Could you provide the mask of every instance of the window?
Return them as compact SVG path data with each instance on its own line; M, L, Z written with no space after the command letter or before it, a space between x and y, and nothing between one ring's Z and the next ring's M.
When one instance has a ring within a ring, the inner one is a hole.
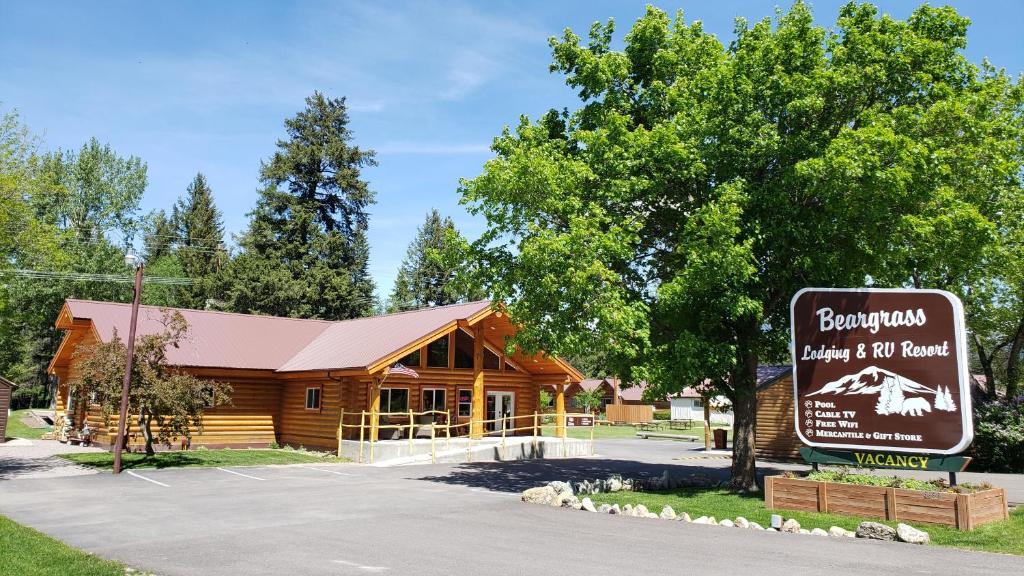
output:
M203 406L205 408L212 408L216 406L215 388L211 386L206 386L201 390ZM307 389L307 408L309 408L308 403L309 389ZM319 408L319 400L316 402L318 403L317 408Z
M470 417L472 412L472 389L460 389L458 397L458 417Z
M424 389L423 394L422 411L435 411L446 412L446 391L443 389Z
M448 350L449 346L447 334L427 345L427 367L439 367L448 368Z
M498 370L500 365L498 355L493 352L489 349L485 347L484 350L484 359L483 368L491 370Z
M474 360L473 361L474 349L474 338L461 329L455 331L455 347L454 368L473 368Z
M306 391L305 408L308 410L320 410L321 406L321 395L322 391L320 387L316 387L312 388L307 388Z
M505 364L505 368L507 371L518 372L519 370L512 363L507 360L506 360Z
M408 367L419 367L421 360L421 353L419 348L411 353L402 358L398 360L398 363Z
M694 408L703 408L703 403L702 399L693 399L692 404Z
M382 388L381 392L380 411L385 413L394 412L407 412L409 409L409 402L408 389L402 388Z

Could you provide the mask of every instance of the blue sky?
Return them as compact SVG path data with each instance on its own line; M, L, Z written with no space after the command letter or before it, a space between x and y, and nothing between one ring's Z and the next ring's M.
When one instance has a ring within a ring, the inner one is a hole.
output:
M42 137L46 148L76 148L93 135L125 155L138 155L149 165L149 185L143 201L143 209L169 208L198 170L206 173L230 234L244 230L257 193L259 161L271 155L285 119L303 108L303 98L318 89L332 96L347 96L357 144L377 150L379 166L364 172L378 196L370 219L371 269L381 295L386 296L414 231L432 206L453 217L462 232L474 239L484 226L458 206L457 179L479 175L493 137L524 114L534 117L552 107L574 106L574 94L547 68L551 58L546 39L569 27L584 36L592 21L615 17L620 37L643 11L645 2L293 2L0 2L0 107L18 109L24 122ZM950 1L972 20L967 55L975 62L985 57L1016 75L1024 69L1024 1ZM719 0L712 2L655 2L670 13L682 7L686 20L702 19L706 29L729 41L735 16L760 19L789 2ZM812 1L818 23L833 24L840 1ZM884 12L905 18L915 2L878 2Z

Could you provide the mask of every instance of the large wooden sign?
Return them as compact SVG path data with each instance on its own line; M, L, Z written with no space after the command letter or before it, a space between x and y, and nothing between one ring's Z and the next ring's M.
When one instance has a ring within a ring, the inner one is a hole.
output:
M955 454L965 450L974 437L962 303L954 294L935 290L843 289L807 289L799 291L791 301L796 433L803 442L811 447L925 454Z

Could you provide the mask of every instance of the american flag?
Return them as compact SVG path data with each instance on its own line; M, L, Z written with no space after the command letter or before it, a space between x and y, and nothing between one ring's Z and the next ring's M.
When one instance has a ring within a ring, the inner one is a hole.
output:
M389 374L400 374L412 377L413 378L418 378L419 376L417 372L405 366L400 363L396 363L394 366L389 369Z

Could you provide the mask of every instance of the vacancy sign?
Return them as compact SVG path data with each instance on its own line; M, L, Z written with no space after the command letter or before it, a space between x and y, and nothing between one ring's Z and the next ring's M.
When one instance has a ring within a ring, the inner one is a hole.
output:
M829 289L809 288L799 291L791 301L792 346L794 370L795 423L798 436L808 446L833 449L889 451L928 454L956 454L966 449L974 438L963 310L960 300L949 292L934 290L868 289Z

